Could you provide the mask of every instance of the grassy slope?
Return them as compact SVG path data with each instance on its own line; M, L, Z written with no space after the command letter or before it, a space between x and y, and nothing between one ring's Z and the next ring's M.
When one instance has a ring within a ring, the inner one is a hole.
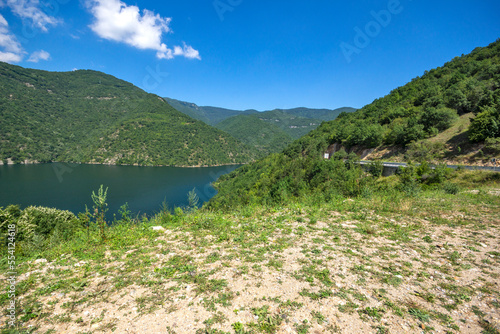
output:
M418 333L422 331L460 333L498 333L499 294L496 284L500 275L500 241L500 184L489 173L460 171L450 180L461 184L463 190L454 196L439 190L425 191L415 198L393 191L379 193L369 198L346 199L341 197L324 204L298 203L280 207L245 207L240 211L221 213L202 210L185 215L162 212L152 219L118 224L107 231L107 242L99 243L98 230L92 230L90 241L83 230L73 238L40 248L18 245L17 258L19 276L17 285L19 325L24 327L33 326L38 332L147 333L244 333L279 333L293 331L301 333L357 333L361 332ZM388 184L397 183L397 177L378 180ZM3 294L0 303L4 308L9 299ZM6 261L0 261L1 271L6 272ZM165 230L153 231L151 226L163 226Z
M66 161L138 164L199 165L249 162L253 157L253 151L223 132L191 118L174 109L158 96L147 93L129 83L99 72L91 71L51 72L28 69L0 62L0 83L3 87L0 99L0 117L2 124L0 151L0 160L11 158L15 161L31 160L38 161Z

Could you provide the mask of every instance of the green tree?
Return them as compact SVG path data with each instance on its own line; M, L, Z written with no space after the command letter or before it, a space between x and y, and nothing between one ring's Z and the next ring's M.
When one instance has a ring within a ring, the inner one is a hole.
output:
M469 140L472 142L478 142L486 140L488 138L494 138L500 136L500 112L499 108L488 107L483 109L484 111L480 113L473 119L469 128Z
M431 107L423 112L419 124L420 122L429 133L430 128L435 128L440 131L446 130L447 128L451 127L454 122L459 118L455 110L446 107L438 108Z

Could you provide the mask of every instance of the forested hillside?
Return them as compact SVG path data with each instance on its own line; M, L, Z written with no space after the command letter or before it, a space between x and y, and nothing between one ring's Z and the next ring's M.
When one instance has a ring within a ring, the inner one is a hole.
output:
M292 137L283 130L278 127L278 126L260 119L261 115L253 114L251 115L240 115L229 118L217 124L216 127L230 134L237 139L244 143L257 149L261 157L262 157L270 153L275 153L280 152L292 142Z
M317 128L323 121L319 119L304 117L290 113L286 110L275 109L275 110L268 111L257 114L258 117L263 121L276 126L285 132L294 139L298 139L311 131ZM334 119L338 116L336 113L332 112L330 121Z
M217 185L219 192L209 203L213 206L230 206L256 202L261 203L280 202L310 194L320 195L327 200L336 194L347 196L362 195L365 190L364 183L368 180L362 177L362 171L350 163L346 164L342 161L347 155L344 151L338 152L331 161L323 159L323 154L331 144L338 143L347 148L355 145L367 148L373 148L383 144L402 147L421 139L434 137L454 125L461 115L470 114L472 118L469 128L457 129L466 136L459 136L465 143L486 141L491 149L499 153L500 121L500 40L486 47L475 49L471 54L456 58L441 67L430 71L355 112L342 114L334 121L322 123L320 127L294 142L281 153L271 155L255 163L243 167L221 178ZM410 185L416 175L408 175ZM428 148L420 147L420 154ZM351 155L350 161L356 158Z
M342 113L354 112L356 109L347 107L335 109L336 110L326 109L294 108L295 109L276 109L262 112L252 109L242 111L208 106L199 106L193 103L181 101L169 98L165 98L169 104L177 110L182 112L189 116L214 126L230 134L245 143L257 149L261 157L269 153L279 152L293 140L301 137L315 129L324 121L328 121L333 120Z
M382 144L403 146L417 140L434 136L452 126L459 116L470 113L476 116L468 129L468 139L472 142L479 142L489 138L500 136L499 110L500 102L500 41L483 48L477 48L468 55L455 58L441 67L425 72L423 76L413 79L410 83L395 89L388 95L375 101L354 113L340 115L337 121L325 124L317 133L323 133L325 141L342 143L347 146L360 145L367 147L376 147Z
M356 110L355 108L347 107L343 107L336 109L332 110L328 109L319 109L301 108L287 109L283 110L281 109L277 109L285 112L290 115L293 115L308 118L316 119L326 121L330 121L334 119L343 112L347 113L352 112Z
M333 110L329 109L293 108L295 109L277 109L260 112L254 109L242 110L235 110L223 108L207 106L199 106L193 103L181 101L169 98L165 98L168 103L177 110L183 112L189 116L211 125L216 125L226 119L242 115L259 115L262 119L271 123L275 123L282 122L278 126L289 133L294 139L298 138L317 127L323 121L327 121L334 120L337 116L343 112L351 112L357 110L349 107L338 108ZM298 126L302 130L295 130Z
M205 106L199 106L193 103L187 102L182 101L170 98L164 98L168 103L177 110L191 117L202 121L212 126L228 118L239 115L244 115L253 114L259 112L256 110L248 110L242 111L215 107Z
M248 162L254 158L254 151L221 131L189 117L173 108L160 97L145 92L129 83L103 73L86 70L70 72L51 72L28 69L0 62L0 160L5 163L9 160L19 163L26 160L39 162L60 161L152 165L210 165Z

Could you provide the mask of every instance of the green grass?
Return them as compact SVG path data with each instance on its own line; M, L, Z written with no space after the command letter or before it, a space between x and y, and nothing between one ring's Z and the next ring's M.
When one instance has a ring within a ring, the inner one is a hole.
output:
M106 242L101 241L97 230L90 230L90 239L85 230L79 230L69 239L47 244L42 248L24 247L26 242L19 242L18 262L20 275L31 271L30 276L17 284L17 293L24 298L19 314L23 322L36 325L54 323L50 328L69 323L87 323L91 320L82 315L82 310L104 303L112 296L127 294L132 289L145 290L140 296L133 296L131 303L120 306L119 313L136 306L138 318L164 311L170 315L179 311L179 306L210 313L205 318L199 317L198 328L203 333L221 333L219 326L223 324L236 333L275 333L281 324L286 323L296 331L313 332L317 325L335 328L335 314L345 317L360 317L377 331L383 333L394 316L404 318L414 327L424 323L427 329L439 323L453 330L459 320L452 311L461 307L470 307L478 321L485 318L486 309L477 304L478 295L491 297L488 308L499 309L496 299L500 297L493 284L498 278L498 252L492 249L484 250L482 243L493 245L497 237L500 207L500 198L487 192L499 186L487 178L467 174L470 180L466 188L483 189L479 194L461 193L451 196L437 189L425 189L418 197L409 198L396 191L385 191L374 197L360 197L350 201L340 200L329 202L291 202L285 206L252 206L226 211L202 209L187 213L160 213L156 216L108 227ZM465 270L479 267L481 276L472 286L455 279ZM111 330L120 326L103 315L94 318L96 326ZM333 303L337 306L333 310L304 310L304 304L311 303ZM279 293L281 284L300 285L293 297L284 297ZM411 291L405 291L406 300L395 299L394 294L407 284L417 286ZM264 296L257 291L265 285L277 292ZM232 319L231 315L240 316L251 315L253 320ZM151 226L163 226L168 232L154 232ZM0 298L0 306L5 306L9 299L4 293ZM56 316L51 313L56 306L64 312ZM6 261L0 259L0 270L6 270ZM377 234L368 234L365 227L373 227ZM31 262L37 259L47 259L47 264ZM233 285L236 280L243 288L237 291ZM317 220L315 224L310 224L310 216ZM105 283L95 284L99 276ZM267 282L261 277L274 277ZM300 222L295 217L307 217ZM289 323L294 317L298 323Z

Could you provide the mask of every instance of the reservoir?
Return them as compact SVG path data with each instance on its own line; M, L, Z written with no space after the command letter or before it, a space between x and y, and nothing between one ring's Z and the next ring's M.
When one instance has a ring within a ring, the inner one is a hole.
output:
M85 205L92 212L93 203L91 197L92 191L97 192L101 184L107 189L108 219L112 219L114 213L119 219L118 208L128 202L129 210L135 215L146 215L150 216L159 211L164 202L171 209L188 205L188 192L195 189L201 204L207 201L216 194L216 190L210 185L222 175L230 172L240 166L237 165L214 167L186 168L174 167L150 167L95 165L59 163L49 163L47 164L19 165L0 165L0 207L5 207L10 204L17 204L24 208L31 205L51 207L71 211L76 214L80 212L85 212Z

